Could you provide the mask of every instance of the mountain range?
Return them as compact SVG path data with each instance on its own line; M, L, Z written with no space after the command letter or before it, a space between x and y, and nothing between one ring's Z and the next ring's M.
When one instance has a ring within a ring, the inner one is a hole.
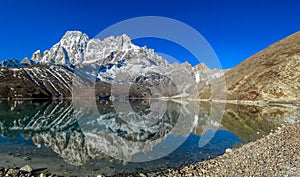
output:
M68 31L57 44L45 51L36 50L30 58L24 58L20 63L17 59L5 60L0 63L0 97L16 99L31 98L71 98L74 85L90 85L87 87L95 87L95 95L101 99L112 99L111 90L116 90L120 97L144 97L189 97L208 100L213 99L212 94L227 93L227 100L236 101L261 101L287 103L299 103L300 97L299 93L300 87L300 32L293 34L250 57L232 69L224 70L210 69L203 62L193 67L187 62L181 64L175 63L171 64L165 59L146 47L140 47L133 44L127 35L106 38L102 41L98 39L90 38L84 33L77 31ZM220 85L225 79L226 87L216 88L217 92L211 91L214 85ZM73 78L77 76L79 80ZM92 82L92 85L86 84Z
M97 97L106 99L110 97L112 86L117 90L116 95L132 97L168 97L178 95L187 97L196 93L194 86L198 83L199 87L203 87L212 80L219 77L223 74L223 70L211 70L203 63L193 67L187 63L179 64L177 63L171 64L162 57L156 54L153 49L137 46L132 43L130 38L126 34L119 36L106 38L102 41L98 39L90 38L84 33L77 31L67 31L60 41L48 50L42 51L38 50L34 52L31 58L25 57L20 63L17 59L5 60L0 63L0 97L5 98L19 99L28 98L68 98L72 97L72 90L74 87L86 85L93 83L91 87L95 87ZM205 77L198 78L200 73L204 73ZM128 89L128 93L123 93L124 88Z

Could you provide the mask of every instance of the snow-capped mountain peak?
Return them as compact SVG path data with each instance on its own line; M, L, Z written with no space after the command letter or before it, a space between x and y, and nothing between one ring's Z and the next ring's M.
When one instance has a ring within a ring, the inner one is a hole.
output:
M20 65L19 61L13 58L14 59L11 59L0 61L0 67L8 67L15 68L20 66Z
M117 50L121 51L125 51L135 48L135 49L138 48L137 46L133 45L130 38L126 34L122 34L124 35L118 36L117 37L111 36L109 37L104 39L103 42L106 46L111 46L112 48L117 47Z
M95 63L102 64L110 62L111 63L115 63L123 59L128 52L138 52L141 48L137 46L132 43L130 37L125 34L116 37L112 36L106 38L102 41L96 38L89 41L85 50L84 60L83 63L87 64L91 63Z
M142 48L137 46L132 43L130 38L125 34L116 37L112 36L106 38L102 41L96 38L90 39L86 34L79 31L67 31L60 41L54 45L51 49L43 52L39 50L33 53L31 59L32 63L45 64L71 65L77 65L83 63L96 63L103 64L103 60L104 60L108 57L114 58L117 54L121 55L126 53L129 51L136 51ZM116 59L121 57L119 55ZM112 59L110 62L114 62Z
M72 64L73 65L80 63L83 59L83 54L89 40L89 38L86 34L79 31L67 31L60 41L57 43L49 50L42 52L38 50L32 55L31 60L35 62L36 63L45 64L54 63L52 64L68 65Z

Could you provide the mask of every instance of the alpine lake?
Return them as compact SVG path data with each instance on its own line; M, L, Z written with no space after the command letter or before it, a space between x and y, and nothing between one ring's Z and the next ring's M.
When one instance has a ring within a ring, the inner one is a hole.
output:
M0 165L7 167L12 166L21 167L27 165L38 171L47 170L53 174L69 176L87 176L124 174L154 171L170 168L174 168L215 157L224 154L227 148L236 148L242 145L256 140L273 132L283 124L288 124L294 121L295 114L300 111L294 108L280 105L275 106L257 106L219 103L164 100L138 100L112 101L67 100L63 101L43 100L6 101L2 100L0 104Z

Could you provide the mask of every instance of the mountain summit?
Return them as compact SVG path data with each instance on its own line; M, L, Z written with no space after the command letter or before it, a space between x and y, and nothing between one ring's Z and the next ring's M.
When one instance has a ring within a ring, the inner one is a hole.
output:
M47 64L49 63L65 65L66 64L76 64L80 62L82 62L84 56L84 51L88 43L89 39L89 37L85 34L81 32L77 31L67 31L60 41L56 44L49 50L42 52L38 50L32 55L31 60L36 63L41 64Z

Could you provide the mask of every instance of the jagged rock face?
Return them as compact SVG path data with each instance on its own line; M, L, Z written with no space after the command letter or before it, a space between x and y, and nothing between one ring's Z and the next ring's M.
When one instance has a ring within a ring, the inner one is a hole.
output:
M207 72L211 69L203 63L199 63L199 64L193 67L193 71L196 72Z
M227 88L227 99L232 100L264 100L280 102L293 101L299 101L300 99L300 31L274 44L254 55L232 69L226 72L225 76ZM207 88L200 91L200 96L210 98L210 90L208 86Z
M75 65L83 61L83 54L89 40L89 37L85 34L78 31L68 31L57 44L56 44L49 50L42 52L38 50L32 55L31 60L39 64L48 64L50 63L64 65Z
M104 65L110 63L115 64L122 60L129 59L136 64L137 63L142 63L138 60L143 60L142 62L146 62L148 65L147 66L155 64L157 65L166 64L168 63L161 57L155 54L153 50L136 46L132 44L130 38L125 34L121 36L116 37L110 36L112 37L105 38L102 42L98 39L91 39L85 34L81 32L77 31L68 31L57 44L56 44L49 50L42 52L38 50L32 55L31 60L39 64L49 64L68 65L89 64L91 63L100 65Z
M41 62L43 55L43 53L39 50L38 50L34 52L31 58L31 61L36 62L36 63Z
M193 70L193 68L191 64L186 61L187 62L185 62L180 65L191 71Z
M176 84L174 83L172 79L166 76L162 75L158 73L149 72L144 75L145 76L140 76L135 79L134 84L131 85L130 90L129 92L135 95L134 97L141 98L145 98L147 94L148 95L154 97L162 97L160 96L168 97L179 94L179 91Z
M197 84L197 88L200 90L201 90L212 83L213 82L217 79L222 77L227 70L217 69L212 69L212 70L207 66L203 63L201 63L193 67L193 72L195 76L195 80ZM223 85L219 86L221 87L223 87ZM197 97L199 96L194 96ZM201 96L200 99L202 98ZM224 88L220 88L222 89Z
M143 49L139 47L132 44L130 38L126 35L124 33L124 35L116 37L111 36L111 37L106 38L102 41L98 39L91 39L88 43L85 51L84 62L82 63L95 63L99 64L116 63L121 60L123 60L126 54L131 52L136 53Z
M30 58L29 60L26 56L21 62L22 65L25 66L30 66L32 64L30 60Z
M132 44L130 38L126 35L115 37L109 37L101 41L98 39L91 39L88 43L85 53L84 58L83 65L88 65L93 68L87 70L90 74L102 81L108 82L112 84L122 82L133 83L136 78L150 72L155 72L164 75L166 69L170 67L167 61L160 56L159 56L151 49L143 48L136 46Z

